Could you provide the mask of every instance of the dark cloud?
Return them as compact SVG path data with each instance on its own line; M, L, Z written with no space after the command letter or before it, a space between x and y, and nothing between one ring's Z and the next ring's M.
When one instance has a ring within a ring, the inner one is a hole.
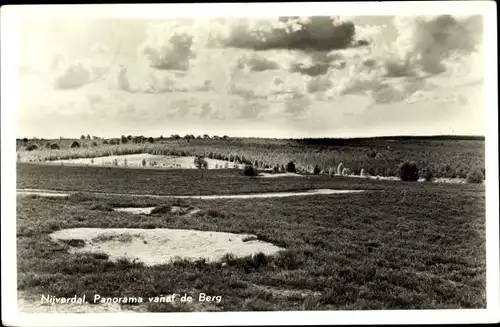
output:
M323 16L315 16L307 18L289 17L283 17L279 18L279 23L264 29L260 28L253 28L246 25L239 25L231 31L228 37L222 40L223 46L259 50L281 49L300 50L324 50L343 49L354 45L355 27L352 22L344 21L341 22L334 18Z

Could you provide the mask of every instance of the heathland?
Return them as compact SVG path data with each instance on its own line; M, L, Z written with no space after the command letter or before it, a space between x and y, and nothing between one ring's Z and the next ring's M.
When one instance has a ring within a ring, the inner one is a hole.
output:
M435 177L463 177L473 169L484 169L484 140L473 138L390 138L347 140L268 140L221 138L143 139L110 140L88 138L84 140L18 140L17 189L44 189L68 192L68 197L17 196L17 225L18 290L26 299L39 300L40 296L71 297L85 294L88 300L98 293L101 297L153 297L175 293L196 295L202 293L221 297L222 301L191 304L173 303L120 304L122 309L145 312L182 311L338 310L345 309L431 309L486 308L485 219L485 185L481 183L446 184L362 178L317 173L341 163L357 174L361 168L372 174L396 176L401 163L412 161L422 170L432 166ZM218 261L177 259L170 263L151 266L129 257L114 261L105 253L71 251L83 241L55 242L50 233L71 228L185 229L255 235L258 241L268 242L285 250L272 255L262 253L241 257L228 254ZM281 166L293 161L301 175L278 175L274 178L245 176L242 169L224 168L204 170L186 169L165 169L147 164L140 168L88 165L46 164L50 160L140 153L177 156L203 156L235 163L239 162L259 168ZM175 199L135 195L190 195L239 194L313 190L315 189L365 190L359 193L250 199ZM137 214L112 208L153 208L150 214Z

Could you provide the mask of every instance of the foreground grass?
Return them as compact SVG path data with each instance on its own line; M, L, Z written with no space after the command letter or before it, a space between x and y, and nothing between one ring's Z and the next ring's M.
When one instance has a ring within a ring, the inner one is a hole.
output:
M344 194L274 199L233 200L159 199L77 194L66 198L42 198L34 196L18 198L17 219L18 290L37 295L73 296L79 294L109 296L155 296L174 293L196 294L201 292L222 296L222 302L201 306L176 306L169 304L148 304L147 311L333 310L348 309L409 309L482 308L486 307L485 290L485 230L484 185L439 185L423 183L399 183L318 177L309 181L312 187L365 188L373 191L357 194ZM229 256L221 263L192 262L181 260L171 264L149 267L127 260L112 262L103 254L70 254L68 245L50 242L49 234L56 230L75 227L130 228L181 228L255 234L260 239L288 249L276 256L258 256L236 259ZM91 188L110 189L119 181L119 189L145 193L174 191L188 193L189 173L197 181L198 175L191 170L176 178L176 172L160 175L142 170L123 178L124 169L108 170L104 169L60 167L59 175L51 170L19 166L18 184L27 187ZM219 193L272 188L276 191L299 187L301 182L291 179L274 181L274 186L248 178L228 180L225 171L207 172L199 187L207 193ZM163 210L150 216L140 216L110 211L109 207L177 205L201 209L200 213L189 217Z

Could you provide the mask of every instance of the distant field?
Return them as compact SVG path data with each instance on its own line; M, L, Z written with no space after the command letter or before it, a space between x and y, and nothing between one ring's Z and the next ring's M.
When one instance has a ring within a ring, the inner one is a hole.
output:
M446 137L409 137L401 138L343 139L321 139L287 140L241 138L213 139L155 139L139 143L126 142L121 144L119 139L115 140L118 144L113 145L107 140L33 140L17 142L18 162L42 162L50 160L77 158L87 158L111 155L146 153L158 155L172 155L179 156L200 155L209 158L245 163L268 168L278 165L285 165L290 161L295 162L298 169L312 171L315 165L320 170L335 168L341 163L358 175L363 168L370 175L396 176L398 166L404 161L415 161L421 171L431 170L436 177L465 178L468 172L475 168L484 170L484 138ZM79 148L71 148L72 142L79 142ZM58 144L59 150L50 149L51 144ZM30 151L25 150L35 144L37 149Z
M467 184L461 185L381 181L321 176L263 179L244 177L239 170L205 170L203 178L196 170L171 170L54 166L17 164L17 187L81 191L97 191L158 194L219 194L282 191L320 188L365 189L365 193L326 195L272 199L233 200L159 199L77 194L66 198L18 197L17 216L18 290L33 296L47 293L57 296L72 296L76 294L111 296L156 296L161 294L202 292L221 295L224 301L200 306L178 306L165 303L136 306L131 309L141 311L222 311L381 309L427 309L486 308L485 270L485 201L484 184ZM227 256L225 264L181 261L170 264L149 267L127 260L112 262L100 254L68 254L68 246L51 242L48 236L53 231L73 227L130 228L175 228L255 234L260 239L288 249L277 256L258 256L235 259ZM107 207L159 206L172 205L200 208L201 212L189 218L170 212L162 212L147 216L137 216L129 213L106 211Z

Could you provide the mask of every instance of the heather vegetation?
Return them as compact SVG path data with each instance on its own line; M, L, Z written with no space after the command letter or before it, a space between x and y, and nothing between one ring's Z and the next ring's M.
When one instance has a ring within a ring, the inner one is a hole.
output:
M160 155L204 157L252 166L258 169L268 169L275 172L296 171L300 173L325 173L334 172L338 175L343 173L358 175L363 171L365 175L400 177L400 167L406 162L414 162L418 169L423 169L424 174L419 175L425 178L465 178L475 167L484 167L484 138L429 137L346 139L305 139L289 140L221 137L205 137L197 138L192 135L187 135L183 138L174 135L169 138L154 138L141 136L106 139L95 138L82 140L51 140L51 148L43 147L47 140L18 140L17 147L20 160L24 162L44 162L53 160L100 157L104 156L146 153ZM55 143L59 148L53 147ZM293 162L293 167L288 164Z

